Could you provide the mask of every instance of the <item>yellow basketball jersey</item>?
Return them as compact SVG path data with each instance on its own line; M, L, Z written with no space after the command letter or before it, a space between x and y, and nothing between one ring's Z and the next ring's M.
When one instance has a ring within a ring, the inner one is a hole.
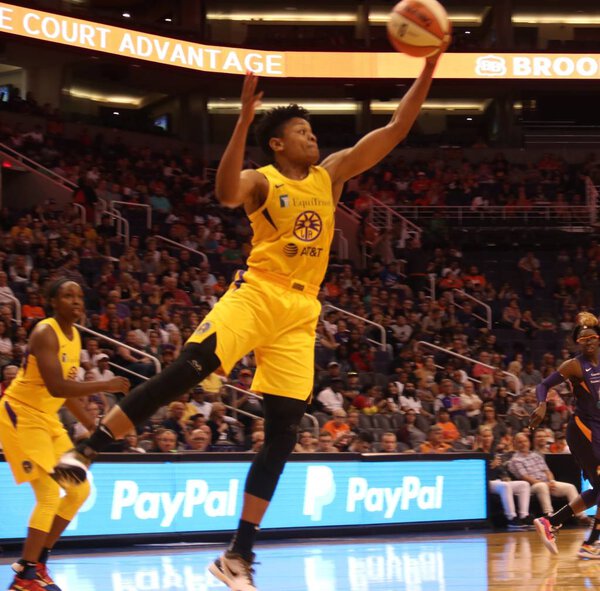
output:
M247 262L249 270L255 269L281 275L317 286L321 284L327 269L330 247L334 232L335 218L335 209L330 176L324 168L317 166L311 166L308 176L301 180L293 180L282 175L272 164L258 169L269 181L269 193L263 206L249 216L254 233L251 252Z
M35 356L31 353L27 353L16 377L6 391L6 396L19 401L40 411L50 414L55 414L64 403L65 399L51 396L41 376ZM38 323L50 325L56 334L59 344L59 361L61 365L64 379L75 380L80 364L81 342L79 332L74 328L73 333L73 339L69 340L63 332L55 318L47 318Z

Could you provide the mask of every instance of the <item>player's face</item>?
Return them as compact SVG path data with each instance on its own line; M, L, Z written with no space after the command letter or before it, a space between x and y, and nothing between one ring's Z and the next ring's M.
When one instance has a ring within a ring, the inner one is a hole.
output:
M77 283L69 281L61 286L56 297L53 300L53 304L56 315L61 317L70 322L75 322L79 320L83 314L84 304L84 298L82 289Z
M596 331L592 329L583 329L580 333L577 339L577 342L579 345L583 354L587 356L595 356L598 351L600 343L600 338Z
M312 130L310 123L304 119L300 118L293 118L284 125L281 141L282 140L283 153L292 161L310 165L316 164L318 162L320 155L317 139Z

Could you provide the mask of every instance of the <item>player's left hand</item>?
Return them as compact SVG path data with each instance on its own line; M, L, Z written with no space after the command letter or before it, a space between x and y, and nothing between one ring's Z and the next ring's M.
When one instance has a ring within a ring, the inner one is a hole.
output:
M452 26L449 22L449 29L448 33L445 37L438 51L434 54L426 58L426 61L428 64L435 65L441 56L448 48L452 40Z
M543 402L541 402L532 413L530 418L529 427L530 430L533 430L538 427L545 417L546 413L546 404Z

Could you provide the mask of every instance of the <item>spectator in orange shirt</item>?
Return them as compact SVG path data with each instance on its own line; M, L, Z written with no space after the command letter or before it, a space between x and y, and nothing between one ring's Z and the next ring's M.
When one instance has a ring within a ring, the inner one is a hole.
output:
M332 415L332 419L328 421L323 425L322 429L329 432L332 436L335 443L341 435L350 431L350 428L346 421L347 417L346 411L342 409L336 409Z
M427 440L419 446L419 453L445 453L452 447L443 441L443 429L438 425L432 425L428 431Z
M450 421L450 416L448 412L445 408L441 408L437 414L437 422L434 424L442 429L442 441L445 443L451 444L460 438L460 433L454 423Z
M467 273L463 274L462 278L467 287L471 287L478 286L482 288L486 286L487 282L485 276L481 273L479 271L478 267L474 265L471 265Z
M27 304L24 305L22 309L22 316L25 327L29 327L34 320L38 319L42 319L46 317L46 315L42 306L40 306L40 299L38 294L34 292L28 293L28 299Z

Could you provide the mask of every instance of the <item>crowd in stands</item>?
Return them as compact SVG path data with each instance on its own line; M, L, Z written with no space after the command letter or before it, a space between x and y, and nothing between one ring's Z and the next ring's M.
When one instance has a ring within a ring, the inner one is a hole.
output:
M598 310L600 242L587 238L575 249L520 253L508 261L513 269L501 280L494 269L480 267L475 255L450 244L432 247L415 238L405 244L392 228L386 240L387 258L375 252L365 270L333 255L320 300L352 313L352 317L327 306L317 328L315 389L309 416L303 420L296 452L350 452L443 453L482 450L512 454L536 403L533 387L575 352L569 337L578 310ZM242 212L218 207L201 163L188 153L162 153L104 141L102 137L64 138L59 124L24 132L0 125L0 139L78 184L72 199L86 209L86 222L82 222L80 209L48 202L25 211L2 209L0 220L0 361L3 393L24 357L28 329L45 314L44 287L63 275L80 283L85 291L87 316L82 323L96 334L84 332L80 380L108 379L121 372L137 384L173 361L190 335L227 288L233 271L243 265L250 248L251 228ZM573 203L581 188L581 175L598 175L598 162L591 158L577 170L550 156L533 166L512 166L500 156L484 163L401 163L366 174L349 185L345 200L361 212L363 195L371 192L386 202L435 198L472 200L475 186L486 185L486 197L497 203L541 194L554 203ZM228 382L215 374L159 412L112 450L132 453L260 449L264 438L261 400L250 392L256 361L251 353L236 366ZM550 391L547 418L535 438L536 452L567 453L564 430L572 409L569 385L563 384ZM104 208L111 199L147 204L152 208L152 229L131 213L133 233L127 245ZM89 397L86 407L100 418L117 402L118 396L109 393ZM63 418L75 439L87 436L84 428L65 412ZM171 248L158 238L161 234L189 249ZM22 325L15 322L15 298L22 304ZM491 308L493 325L487 327L483 303ZM463 290L476 300L457 297L454 289ZM525 189L514 194L515 183ZM483 444L488 430L493 438Z

